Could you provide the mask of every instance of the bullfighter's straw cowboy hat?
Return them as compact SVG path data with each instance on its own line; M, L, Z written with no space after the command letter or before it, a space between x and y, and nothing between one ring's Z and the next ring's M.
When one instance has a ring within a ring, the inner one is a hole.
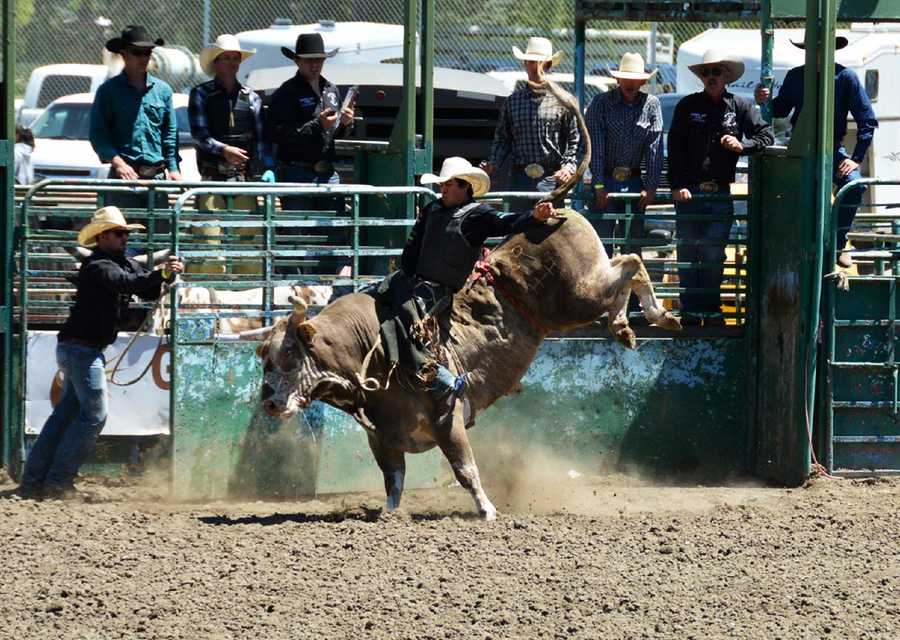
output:
M158 38L152 41L145 27L138 25L129 25L121 32L121 36L108 40L105 46L108 51L115 53L120 53L124 47L133 47L143 49L151 49L157 46L164 46L164 39Z
M487 173L481 169L473 166L469 161L461 157L449 157L444 160L439 175L429 173L423 174L420 180L421 185L440 184L452 179L459 179L468 182L472 187L474 197L478 197L490 191L490 179Z
M111 229L140 230L146 229L143 225L136 223L128 224L125 219L119 208L115 206L106 206L96 211L90 222L79 232L77 240L79 245L87 247L93 246L96 242L96 236Z
M553 52L552 42L549 39L541 37L532 37L528 39L525 52L522 52L518 47L514 46L512 48L513 53L516 58L523 61L532 61L543 62L550 61L553 65L557 65L565 54L561 51Z
M848 39L843 36L835 36L835 50L844 49L849 43ZM801 49L805 49L805 41L803 40L798 41L790 40L791 44Z
M619 66L617 70L610 70L609 72L612 77L621 79L638 80L648 80L656 73L655 69L649 73L645 71L645 66L643 57L638 53L634 53L626 52L622 57Z
M706 51L701 62L689 65L689 69L699 78L703 80L701 73L704 68L712 66L719 67L724 69L723 80L725 84L731 84L740 78L744 74L745 66L743 62L732 58L727 54L718 50L711 49Z
M215 72L211 65L221 53L228 52L235 52L241 54L241 62L245 61L256 53L256 49L250 50L246 50L242 48L239 40L235 35L227 34L223 34L218 36L215 42L205 47L199 54L199 63L203 71L208 75L214 75Z
M294 52L286 47L281 47L281 51L284 56L293 60L306 59L330 58L337 54L338 48L329 51L325 51L323 37L318 33L303 33L297 36Z

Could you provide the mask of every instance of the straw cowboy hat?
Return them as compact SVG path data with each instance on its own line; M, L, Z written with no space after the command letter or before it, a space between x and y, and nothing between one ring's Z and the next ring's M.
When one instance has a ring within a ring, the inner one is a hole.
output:
M474 197L478 197L490 191L490 179L487 173L481 169L473 166L469 161L461 157L449 157L444 160L439 176L429 173L423 174L420 180L421 185L440 184L452 179L460 179L469 183L472 187Z
M835 50L843 49L847 46L849 42L847 38L843 36L835 36ZM790 40L791 44L801 49L805 49L805 41L803 40L798 41Z
M551 61L552 65L557 65L564 55L562 51L552 52L553 47L550 40L542 37L532 37L528 39L526 49L524 53L516 46L512 47L513 54L518 59L524 61L533 61L542 62Z
M301 33L297 38L295 45L295 51L292 51L286 47L281 47L281 51L283 55L293 60L315 58L329 58L337 54L338 50L337 48L326 52L324 48L324 42L320 33Z
M138 48L153 48L157 46L164 46L164 39L158 38L152 41L145 27L138 25L128 25L121 33L120 37L110 39L105 45L107 50L114 53L120 53L122 49L128 46Z
M199 54L199 63L203 71L208 75L214 75L214 70L211 65L219 55L224 52L236 52L241 54L241 63L256 53L256 49L248 50L242 49L239 40L235 35L227 34L223 34L218 36L215 42L205 47Z
M701 62L689 65L689 69L699 78L703 80L701 73L705 67L713 66L717 66L725 69L723 76L725 84L731 84L740 78L744 74L745 66L743 62L733 59L727 54L718 50L711 49L706 51Z
M93 246L96 242L96 236L111 229L142 230L146 229L143 225L136 223L128 224L125 219L119 208L115 206L106 206L96 211L90 222L79 232L77 240L79 245L86 247Z
M615 78L634 80L649 80L656 72L655 68L652 72L647 73L645 70L645 65L643 57L638 53L634 53L626 52L621 59L618 69L609 71L610 75Z

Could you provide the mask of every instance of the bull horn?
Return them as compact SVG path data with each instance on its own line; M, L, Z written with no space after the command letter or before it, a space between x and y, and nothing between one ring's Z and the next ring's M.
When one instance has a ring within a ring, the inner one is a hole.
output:
M153 266L155 266L165 261L171 253L171 249L164 249L153 252L152 256ZM142 254L134 257L134 260L146 268L148 261L148 254Z
M266 340L275 327L273 324L262 328L245 331L237 334L236 340L247 341Z
M305 321L308 304L303 298L297 296L292 295L288 296L288 300L293 306L293 311L291 317L291 321L295 324L299 324Z
M72 247L65 247L66 252L70 254L74 259L82 261L89 257L92 253L92 251L86 248L79 246Z

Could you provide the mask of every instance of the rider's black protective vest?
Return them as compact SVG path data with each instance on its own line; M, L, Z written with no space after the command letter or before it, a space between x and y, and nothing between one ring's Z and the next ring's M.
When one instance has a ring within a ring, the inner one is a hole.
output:
M428 207L425 212L427 216L422 244L419 255L416 275L421 278L445 285L454 292L460 290L465 283L481 253L481 246L471 246L462 233L461 226L466 217L480 205L476 202L471 202L456 208L444 208L436 202Z

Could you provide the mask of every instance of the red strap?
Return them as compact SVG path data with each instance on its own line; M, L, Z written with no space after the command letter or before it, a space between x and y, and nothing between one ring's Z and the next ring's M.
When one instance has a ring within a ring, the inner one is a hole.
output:
M507 288L501 284L500 280L494 278L490 263L488 260L488 250L484 247L482 258L476 262L473 271L475 275L473 283L483 278L488 285L492 285L498 291L510 302L537 331L545 334L550 332L550 329L544 326L528 308Z

